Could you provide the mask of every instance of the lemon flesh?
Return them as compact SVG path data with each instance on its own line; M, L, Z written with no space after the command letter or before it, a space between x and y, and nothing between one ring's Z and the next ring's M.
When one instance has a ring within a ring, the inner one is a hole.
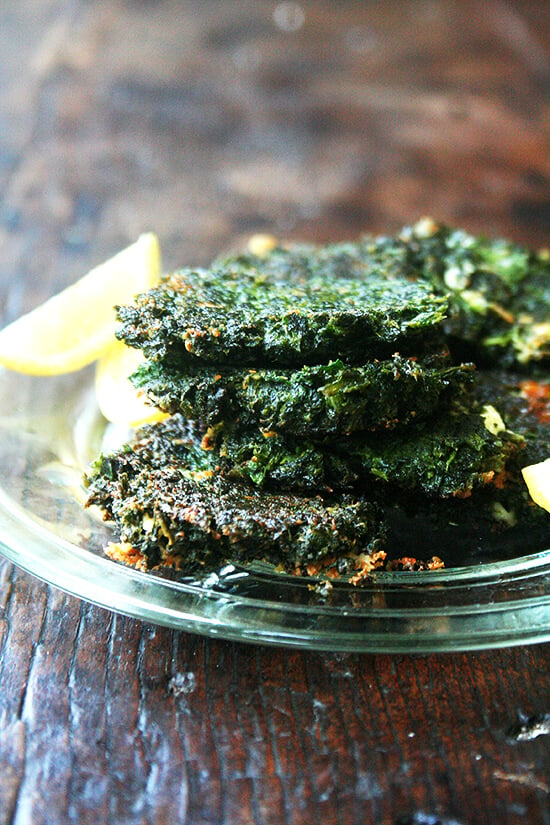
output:
M522 474L530 495L535 503L550 513L550 457L544 461L536 464L527 466L522 469Z
M154 233L147 233L140 236L136 242L92 270L78 281L0 331L0 365L20 373L38 376L56 375L76 371L95 361L112 347L117 324L114 309L117 304L130 303L135 295L155 285L161 273L160 243Z
M135 427L164 419L167 415L148 403L143 392L136 390L129 380L129 376L134 372L143 360L141 351L130 349L123 342L115 341L108 353L97 361L95 376L95 389L97 402L101 412L106 419L114 424Z

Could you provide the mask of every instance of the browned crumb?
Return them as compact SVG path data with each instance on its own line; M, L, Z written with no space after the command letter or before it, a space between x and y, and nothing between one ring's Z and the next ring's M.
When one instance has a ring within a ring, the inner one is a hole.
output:
M109 542L105 548L105 555L115 561L123 563L134 568L146 572L148 569L147 561L145 555L135 548L129 543L125 542L121 543Z
M533 380L525 380L520 383L521 394L526 398L529 404L529 411L535 414L542 424L546 424L550 423L550 384L546 382L542 382Z
M386 569L392 571L409 571L432 570L443 569L445 566L444 562L437 556L434 556L427 560L419 560L413 557L404 557L387 562Z
M349 580L351 584L356 585L358 584L368 577L373 571L382 567L387 555L385 551L379 551L372 554L360 554L356 556L356 564L359 569Z

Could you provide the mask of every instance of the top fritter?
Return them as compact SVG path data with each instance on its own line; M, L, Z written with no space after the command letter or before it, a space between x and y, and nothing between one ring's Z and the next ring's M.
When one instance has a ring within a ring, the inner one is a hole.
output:
M338 358L348 363L361 363L399 351L403 355L418 355L421 347L430 348L438 334L464 348L467 358L483 363L511 366L550 362L550 254L544 251L538 253L504 240L489 240L424 220L392 237L365 237L354 243L348 242L323 246L296 244L273 248L266 256L242 255L216 261L209 270L182 270L165 278L160 286L137 298L135 306L118 308L122 325L118 336L131 346L143 349L148 357L182 365L197 363L292 367L326 362Z
M181 270L167 277L159 287L137 297L135 306L118 308L122 327L118 335L129 345L143 349L147 357L183 365L200 360L214 364L226 363L258 366L263 364L287 366L322 363L339 357L349 363L362 363L374 357L388 355L397 350L406 353L436 336L445 316L447 305L445 297L436 297L429 284L409 282L408 278L373 272L369 266L362 265L364 278L344 276L334 271L334 259L308 278L287 270L263 272L261 259L243 259L237 267L235 260L214 265L211 270Z

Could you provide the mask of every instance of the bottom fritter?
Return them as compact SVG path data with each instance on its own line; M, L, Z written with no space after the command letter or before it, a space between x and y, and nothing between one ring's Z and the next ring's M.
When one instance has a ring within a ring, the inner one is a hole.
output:
M382 536L379 508L370 502L345 496L337 499L268 493L241 482L233 482L212 471L201 472L191 469L189 461L182 460L181 448L177 460L166 463L166 444L160 445L152 427L131 447L97 461L94 475L88 479L90 490L88 505L99 505L107 517L115 521L120 531L120 544L111 549L111 554L144 569L166 564L186 567L233 561L265 560L291 572L309 572L312 566L330 562L334 556L351 558L350 568L377 566L376 552Z

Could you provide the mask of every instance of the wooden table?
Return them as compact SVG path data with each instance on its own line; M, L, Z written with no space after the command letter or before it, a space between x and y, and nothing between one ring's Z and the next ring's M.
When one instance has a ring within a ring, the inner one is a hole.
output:
M339 2L189 1L24 0L0 4L0 291L5 322L32 306L151 227L161 236L167 267L183 263L201 264L255 232L321 240L356 237L362 231L392 231L426 213L462 226L539 245L550 240L550 6L545 2ZM147 625L80 602L2 563L0 597L0 823L18 825L105 823L205 825L375 823L379 825L459 825L550 823L550 670L547 645L422 657L307 653L210 640Z

